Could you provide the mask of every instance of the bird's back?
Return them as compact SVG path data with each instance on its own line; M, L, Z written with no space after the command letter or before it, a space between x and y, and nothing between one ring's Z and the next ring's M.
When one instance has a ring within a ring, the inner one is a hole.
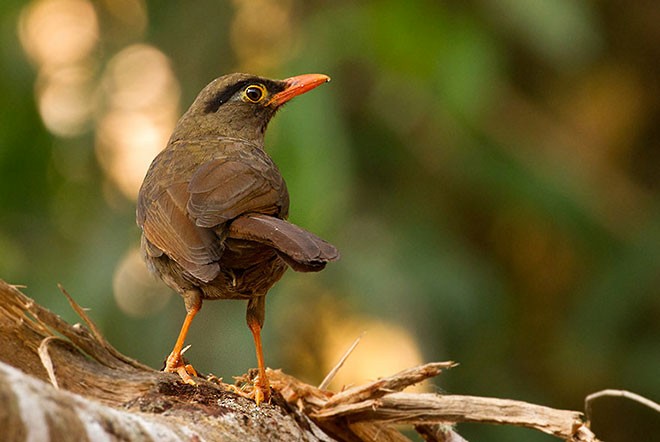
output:
M228 229L231 221L246 213L261 214L283 219L288 214L289 198L285 183L274 163L260 147L245 141L225 137L196 140L175 141L159 154L150 167L138 197L137 220L143 231L143 250L149 264L171 287L180 292L197 287L209 298L241 298L264 293L281 277L287 266L274 249L255 241L230 238Z

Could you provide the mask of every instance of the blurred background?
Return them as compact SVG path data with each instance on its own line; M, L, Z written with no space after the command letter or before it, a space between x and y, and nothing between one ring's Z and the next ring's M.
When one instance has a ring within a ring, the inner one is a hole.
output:
M584 396L601 388L624 388L660 401L660 2L540 0L411 1L198 0L194 2L129 0L3 0L0 16L0 279L27 286L26 293L70 321L78 321L55 286L60 281L121 351L158 369L171 349L185 312L181 299L147 273L138 253L139 233L134 218L136 192L151 160L165 145L177 119L207 82L227 72L244 71L279 78L310 72L328 73L334 80L288 105L271 123L266 143L287 181L291 197L291 220L338 245L343 257L320 274L287 274L268 296L265 349L267 363L317 385L356 337L367 332L332 386L364 382L422 362L454 359L462 365L438 377L428 390L525 400L559 408L582 410ZM230 380L256 364L243 301L207 302L192 327L188 357L200 371ZM593 429L607 441L642 440L660 432L660 417L639 405L616 398L595 403ZM549 441L555 439L528 430L463 424L457 430L469 440Z

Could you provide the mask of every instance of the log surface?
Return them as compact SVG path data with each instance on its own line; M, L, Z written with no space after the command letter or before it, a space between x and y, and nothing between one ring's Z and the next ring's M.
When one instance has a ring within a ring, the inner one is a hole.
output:
M278 370L268 370L274 392L271 403L258 406L252 401L235 393L229 386L214 378L208 380L196 378L197 386L184 385L177 375L157 371L121 354L108 343L82 308L65 292L72 306L86 324L71 325L23 294L18 288L0 280L0 437L4 441L95 441L99 440L146 441L261 441L371 441L398 442L410 440L399 431L402 424L411 425L428 441L465 441L451 426L463 422L508 425L530 428L573 442L597 442L579 412L552 408L506 399L404 392L405 388L436 376L457 365L452 361L429 363L338 392L316 388ZM250 374L237 382L249 382Z

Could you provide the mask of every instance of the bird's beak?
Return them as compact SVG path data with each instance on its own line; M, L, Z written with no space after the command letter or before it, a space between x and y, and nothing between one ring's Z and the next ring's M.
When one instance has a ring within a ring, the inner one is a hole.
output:
M295 97L317 87L322 84L330 81L330 77L323 74L304 74L297 76L288 78L283 81L287 87L284 90L272 96L267 105L269 106L278 107Z

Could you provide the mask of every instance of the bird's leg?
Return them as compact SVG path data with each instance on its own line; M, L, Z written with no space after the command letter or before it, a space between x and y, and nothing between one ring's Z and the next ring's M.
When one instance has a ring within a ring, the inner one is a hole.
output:
M270 385L266 374L261 337L261 330L263 326L265 317L265 296L260 296L249 299L246 317L248 326L252 332L255 344L258 368L258 377L255 382L253 393L254 399L258 406L261 402L270 400Z
M192 366L183 362L182 351L189 328L197 312L201 309L202 303L199 292L195 290L185 291L183 297L187 313L180 331L179 335L172 351L167 359L164 371L178 374L185 383L192 385L196 385L195 381L190 377L198 374Z

